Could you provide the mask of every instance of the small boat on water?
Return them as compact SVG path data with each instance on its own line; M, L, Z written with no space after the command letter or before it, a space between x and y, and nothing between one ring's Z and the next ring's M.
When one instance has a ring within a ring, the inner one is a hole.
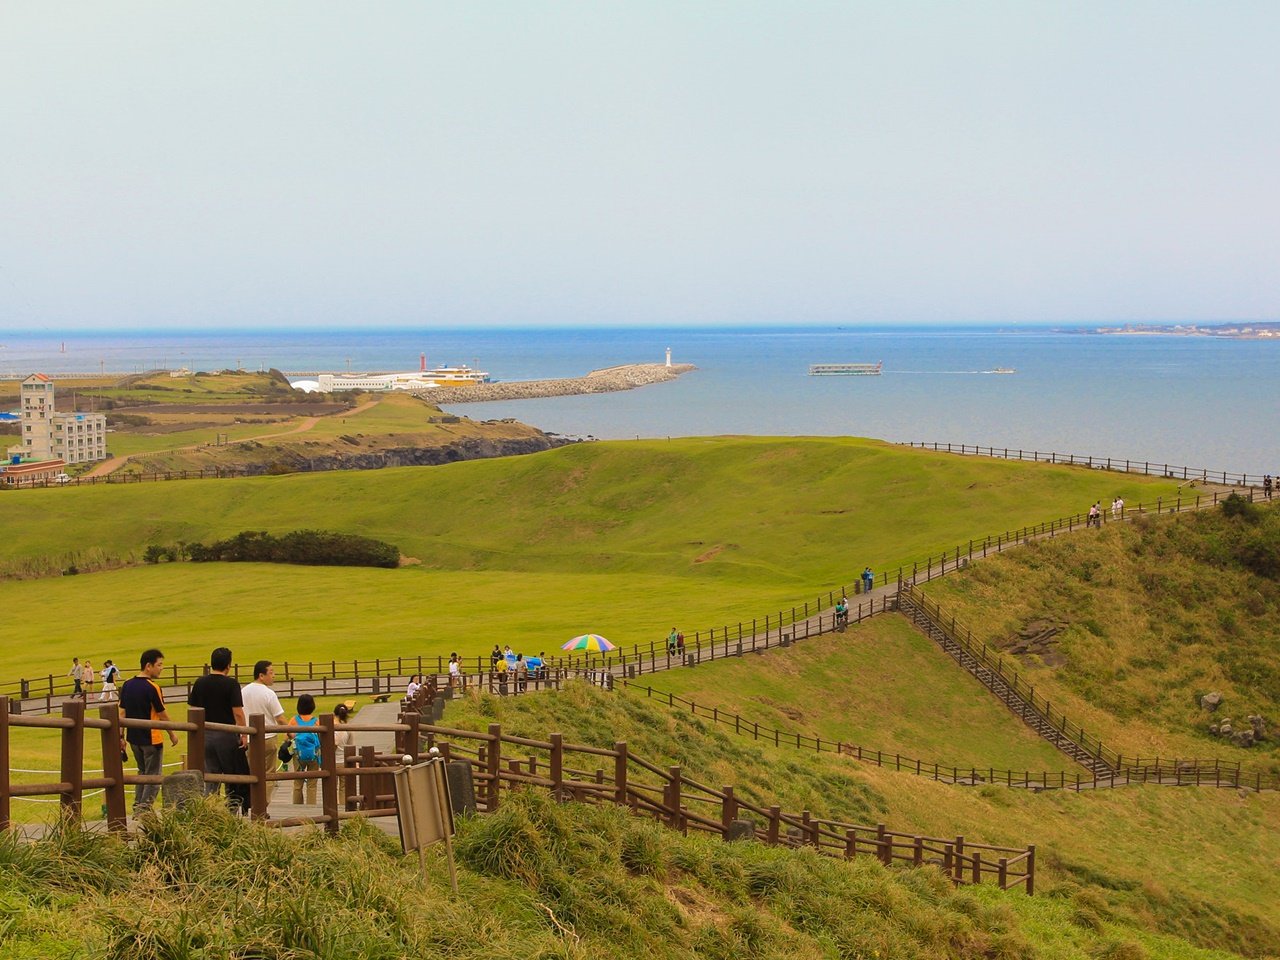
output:
M983 372L990 374L1015 374L1016 372L1015 368L999 367Z
M809 376L880 376L882 372L883 360L875 363L828 363L810 364L809 369Z

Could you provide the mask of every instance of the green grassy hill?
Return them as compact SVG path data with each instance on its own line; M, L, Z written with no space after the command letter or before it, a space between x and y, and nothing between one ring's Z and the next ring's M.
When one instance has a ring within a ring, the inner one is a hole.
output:
M1280 795L1197 788L1134 787L1083 793L953 786L827 754L817 755L770 747L641 698L614 696L577 684L562 694L516 698L484 697L451 702L442 722L451 727L480 729L499 721L505 733L534 737L560 731L567 742L611 747L615 740L627 740L631 752L662 765L679 764L687 776L713 786L734 785L740 795L755 800L771 798L788 810L810 809L815 814L940 836L963 834L972 841L1011 845L1037 843L1042 882L1035 900L1077 897L1092 910L1154 932L1172 932L1206 948L1217 945L1252 956L1271 955L1280 932L1280 909L1271 893L1271 876L1280 864ZM813 694L797 689L792 702L809 704ZM1044 956L1067 956L1044 944ZM1016 907L1025 897L1005 901Z
M882 615L839 634L830 634L783 649L775 649L759 655L705 662L697 667L644 676L636 681L708 708L714 707L770 727L881 751L893 762L894 754L953 767L1076 774L1082 769L1032 731L903 617ZM628 695L645 696L645 691L633 686Z
M1130 756L1220 756L1273 770L1280 766L1280 729L1273 728L1267 740L1245 750L1207 733L1211 721L1230 716L1239 730L1249 714L1280 720L1280 538L1280 511L1268 505L1233 518L1222 511L1147 520L1039 543L975 565L959 575L928 585L926 592L985 642L1007 648L1028 630L1052 626L1060 630L1047 655L1020 657L1039 691L1110 746ZM1200 696L1213 690L1224 694L1223 705L1212 715L1199 707Z
M148 543L225 537L249 528L281 532L306 527L361 533L395 543L433 569L674 574L715 582L791 583L796 589L847 583L867 563L897 562L955 546L956 541L1079 511L1092 501L1117 491L1133 502L1172 494L1174 483L1058 466L952 457L857 439L712 438L654 442L580 444L538 455L420 468L232 480L142 484L125 487L24 491L0 498L0 528L5 531L2 573L19 571L25 562L100 552L102 557L136 557Z
M763 615L850 583L867 563L880 570L950 548L970 537L1058 517L1119 489L1131 502L1169 494L1170 482L1110 476L1079 468L952 457L863 439L724 439L583 444L542 454L427 468L0 493L0 575L125 562L139 557L148 544L215 539L253 528L281 533L300 528L342 530L388 540L422 564L395 570L349 570L255 565L168 565L70 578L0 582L0 609L77 611L51 644L0 650L0 677L61 674L73 655L131 663L142 645L158 641L172 662L203 662L210 647L225 643L243 659L316 660L487 652L494 642L509 642L528 653L551 649L575 634L594 630L622 645L663 638L674 622L687 633Z

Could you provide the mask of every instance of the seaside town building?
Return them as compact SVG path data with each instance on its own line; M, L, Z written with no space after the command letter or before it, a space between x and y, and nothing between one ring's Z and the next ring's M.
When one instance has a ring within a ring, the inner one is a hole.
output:
M3 475L5 482L10 483L48 479L60 474L65 465L106 459L106 416L95 413L60 412L56 409L54 383L47 375L36 373L23 380L20 389L20 442L8 448L8 461L5 465Z

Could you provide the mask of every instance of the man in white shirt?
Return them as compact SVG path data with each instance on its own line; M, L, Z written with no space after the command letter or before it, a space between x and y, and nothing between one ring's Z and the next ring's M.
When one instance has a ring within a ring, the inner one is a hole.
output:
M272 688L274 681L275 672L271 661L261 660L254 665L254 681L242 687L243 712L248 719L257 713L266 717L268 724L284 725L285 715L278 697ZM274 739L275 733L266 733L266 740Z

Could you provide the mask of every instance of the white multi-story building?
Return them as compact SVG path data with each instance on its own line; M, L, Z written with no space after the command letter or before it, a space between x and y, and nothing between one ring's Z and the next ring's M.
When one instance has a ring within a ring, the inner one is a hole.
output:
M58 412L55 407L53 380L43 374L33 374L22 382L20 390L21 442L9 448L10 457L17 456L26 461L62 460L70 464L106 459L106 416L94 413Z

